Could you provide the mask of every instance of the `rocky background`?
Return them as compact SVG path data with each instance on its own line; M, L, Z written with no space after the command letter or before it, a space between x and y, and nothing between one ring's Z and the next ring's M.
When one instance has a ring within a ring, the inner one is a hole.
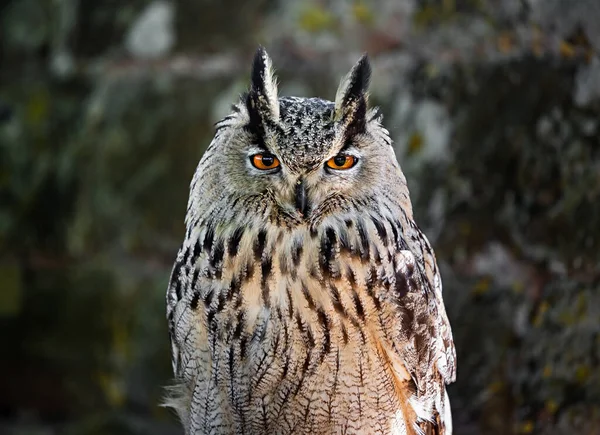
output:
M411 188L418 221L434 244L443 273L446 303L453 327L459 360L458 380L450 387L456 434L600 434L600 2L596 0L400 0L222 1L200 0L154 1L0 0L0 419L1 434L181 434L173 414L157 406L171 375L163 295L182 232L188 185L197 162L213 134L213 126L246 87L250 60L258 44L266 46L277 66L282 95L334 97L337 82L364 50L370 54L374 70L371 103L381 106Z

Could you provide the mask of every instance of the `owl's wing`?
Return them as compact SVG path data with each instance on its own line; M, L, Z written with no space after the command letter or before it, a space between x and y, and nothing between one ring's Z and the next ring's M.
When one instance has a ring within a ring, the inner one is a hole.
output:
M171 349L171 356L173 372L177 381L183 380L183 371L191 355L194 345L193 341L198 337L192 333L203 327L203 323L195 318L195 309L198 304L199 290L194 288L196 284L199 270L191 266L197 259L197 254L194 250L194 244L184 243L177 256L170 278L166 296L167 318Z
M435 328L436 333L433 338L435 347L434 359L435 358L437 369L442 376L446 384L454 382L456 377L456 353L450 324L447 315L442 294L442 283L440 274L435 257L434 253L425 235L419 231L420 235L420 243L423 249L422 254L422 260L419 257L415 260L421 261L424 267L424 276L421 276L422 293L427 296L428 304L428 310Z
M190 266L198 258L193 248L185 242L179 252L171 274L166 296L167 317L169 334L171 346L171 360L175 381L169 389L163 405L174 409L186 429L186 433L190 433L191 415L193 408L193 390L194 386L193 377L198 373L191 369L206 362L198 352L202 350L205 325L196 315L196 307L199 302L200 292L193 286L197 279L196 271Z
M179 371L180 351L176 338L176 317L175 315L178 302L182 299L183 291L183 286L181 274L182 270L180 258L181 256L181 251L180 251L172 271L167 289L166 299L167 315L168 328L171 347L171 359L173 371L176 378L180 375Z
M393 294L387 296L392 298L397 326L394 332L394 346L404 365L414 381L417 394L413 406L418 416L424 421L423 428L429 427L427 421L436 421L434 433L451 434L452 426L448 399L444 385L455 380L456 371L455 364L456 357L452 334L443 301L440 275L433 252L426 238L415 226L412 249L404 249L396 251L395 260L395 282Z

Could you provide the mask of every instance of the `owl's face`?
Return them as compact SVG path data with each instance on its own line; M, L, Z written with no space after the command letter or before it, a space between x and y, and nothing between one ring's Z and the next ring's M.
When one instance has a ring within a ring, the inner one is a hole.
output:
M256 218L291 227L307 224L314 227L331 214L342 211L347 212L377 203L383 195L401 192L406 181L397 163L388 133L380 124L381 119L376 110L367 110L367 89L371 69L364 56L342 82L337 92L335 103L316 98L278 97L269 59L263 50L259 50L254 62L251 89L234 108L234 113L217 124L217 135L200 164L205 175L197 173L192 186L211 179L212 189L220 198L227 199L233 210L241 203L246 213L254 213ZM201 197L206 186L196 186ZM395 186L389 193L384 186ZM207 198L198 198L204 203Z

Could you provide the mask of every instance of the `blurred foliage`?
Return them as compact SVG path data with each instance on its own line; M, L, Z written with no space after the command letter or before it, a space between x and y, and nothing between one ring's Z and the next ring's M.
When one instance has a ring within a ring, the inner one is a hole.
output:
M171 375L163 299L172 262L182 237L188 185L195 167L214 132L212 127L245 88L250 56L259 42L269 48L282 82L282 94L320 95L332 99L339 78L364 50L370 53L374 67L371 102L382 106L411 190L418 221L434 244L443 273L446 300L459 355L458 381L450 387L456 434L600 433L600 176L600 33L594 24L600 21L592 0L532 2L504 0L307 1L173 1L174 19L164 14L164 1L94 2L35 0L2 0L0 8L0 333L7 350L0 361L0 434L158 434L181 433L173 416L158 405ZM144 57L158 42L149 37L142 48L124 43L131 34L146 25L157 33L173 31L174 44L157 47L153 58Z

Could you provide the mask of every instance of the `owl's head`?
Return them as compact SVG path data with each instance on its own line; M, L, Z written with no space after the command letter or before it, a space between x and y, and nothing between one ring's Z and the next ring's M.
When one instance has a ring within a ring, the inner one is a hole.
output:
M233 112L217 124L217 134L202 159L192 182L188 218L194 226L208 214L223 219L240 213L283 226L317 225L330 215L337 213L347 214L369 206L373 209L383 202L406 202L410 213L405 179L396 160L389 134L381 124L379 112L368 107L368 88L372 68L365 54L340 82L333 102L317 98L279 97L276 81L269 56L264 49L259 48L253 60L250 89L233 108Z

